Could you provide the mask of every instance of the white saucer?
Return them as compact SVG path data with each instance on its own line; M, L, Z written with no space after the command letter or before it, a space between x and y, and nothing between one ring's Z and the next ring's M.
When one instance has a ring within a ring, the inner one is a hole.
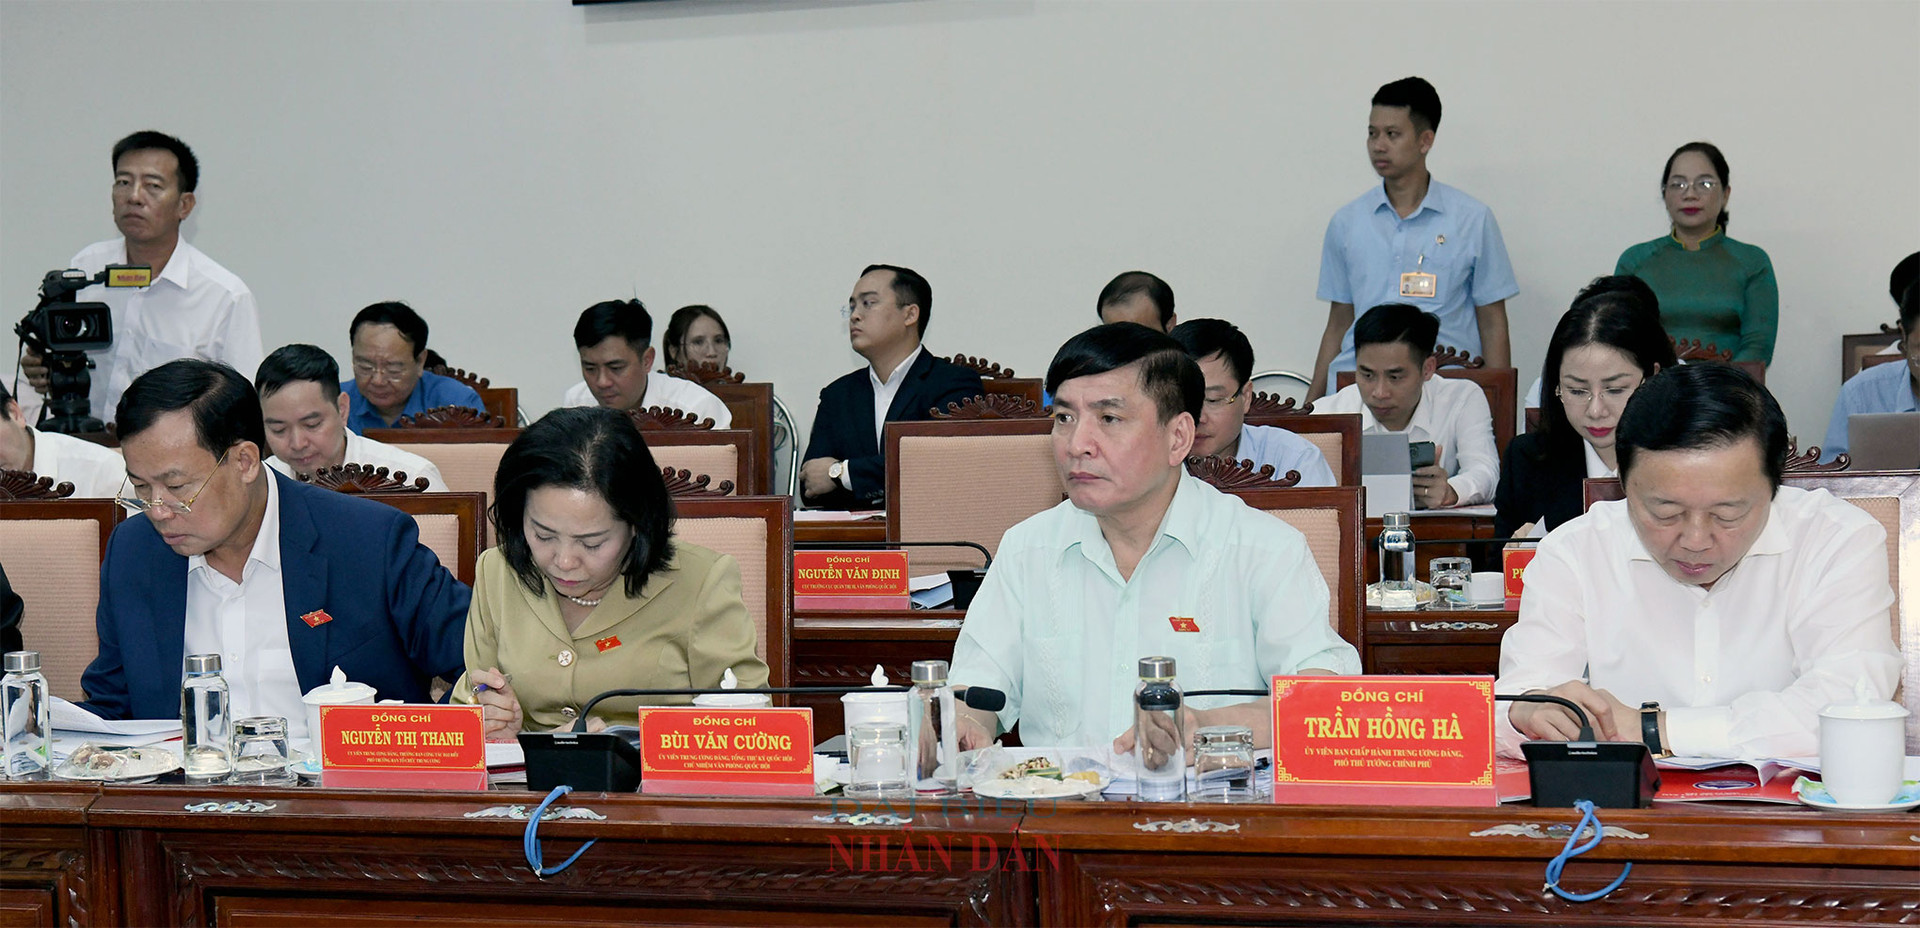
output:
M1794 783L1794 790L1803 804L1816 808L1831 811L1855 811L1866 812L1889 811L1905 811L1920 807L1920 781L1911 780L1905 781L1901 790L1891 802L1882 804L1843 804L1835 802L1824 786L1820 782L1801 777Z

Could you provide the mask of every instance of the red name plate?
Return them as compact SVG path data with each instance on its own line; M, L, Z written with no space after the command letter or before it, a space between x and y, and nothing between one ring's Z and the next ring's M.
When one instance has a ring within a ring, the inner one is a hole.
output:
M795 607L802 609L853 609L877 610L910 608L907 551L860 551L801 550L794 552L794 587Z
M808 708L728 709L676 708L640 708L638 722L642 763L641 792L690 795L761 795L806 796L814 795L812 710Z
M1273 680L1273 716L1275 723L1274 801L1335 804L1472 806L1498 804L1494 778L1493 677L1419 676L1276 676Z
M1523 577L1526 568L1537 553L1537 543L1510 543L1503 548L1503 562L1505 609L1518 609L1524 586Z
M481 707L459 705L321 705L319 741L321 753L322 783L324 787L475 790L488 788Z

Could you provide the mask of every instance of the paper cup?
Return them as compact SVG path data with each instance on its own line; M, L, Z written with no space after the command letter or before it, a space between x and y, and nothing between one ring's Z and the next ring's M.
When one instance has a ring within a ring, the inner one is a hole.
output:
M305 737L310 745L317 745L320 735L320 707L324 705L375 705L376 690L372 686L362 683L349 682L342 684L325 684L309 691L301 698L306 707L306 728ZM289 733L297 741L298 735Z
M1820 746L1821 780L1836 803L1845 806L1876 806L1890 803L1903 786L1905 755L1905 720L1909 712L1894 702L1884 701L1831 705L1822 710L1820 717Z
M908 723L908 692L883 692L877 693L855 692L842 695L844 718L844 730L851 731L854 726L866 723L893 723L905 727Z
M1468 598L1474 605L1494 605L1503 603L1505 599L1504 577L1502 573L1495 571L1479 571L1472 574L1468 582Z
M706 694L694 696L692 702L693 706L707 708L763 708L771 706L770 694L750 692L728 694Z

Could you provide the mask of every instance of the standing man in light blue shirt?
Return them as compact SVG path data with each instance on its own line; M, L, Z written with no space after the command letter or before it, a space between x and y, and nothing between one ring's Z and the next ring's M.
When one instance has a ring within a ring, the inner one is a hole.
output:
M1352 331L1356 307L1406 302L1441 318L1440 343L1484 358L1488 367L1510 367L1511 357L1505 301L1519 292L1499 228L1489 208L1455 188L1433 181L1425 163L1441 119L1441 102L1434 88L1422 78L1408 77L1382 86L1372 99L1367 148L1373 168L1384 182L1334 213L1325 235L1317 297L1330 303L1329 318L1316 361L1308 396L1317 398L1331 392L1335 372L1354 369L1355 353Z
M1849 449L1849 417L1856 414L1909 412L1920 410L1915 398L1920 395L1920 343L1914 336L1920 333L1920 284L1909 278L1900 302L1899 342L1903 363L1886 362L1865 368L1843 384L1834 407L1825 441L1821 447L1822 461L1830 461ZM1901 264L1911 272L1918 253Z
M1359 672L1357 650L1337 635L1330 622L1328 589L1300 532L1185 473L1204 387L1198 367L1172 338L1131 322L1092 328L1065 343L1048 369L1047 384L1054 396L1052 447L1069 500L1008 529L957 640L950 679L955 686L987 686L1007 693L1000 715L965 708L957 729L963 749L982 746L1018 721L1026 744L1132 750L1132 698L1141 656L1172 655L1182 688L1266 688L1272 674ZM1206 698L1182 706L1182 730L1189 739L1198 725L1235 724L1251 727L1260 746L1272 739L1267 702Z
M1263 465L1272 465L1276 477L1298 472L1300 487L1326 487L1339 485L1324 455L1313 443L1286 429L1274 426L1254 426L1245 424L1253 393L1250 382L1255 360L1249 339L1235 326L1221 319L1196 319L1176 325L1171 333L1201 369L1205 388L1202 412L1197 424L1192 457L1216 456L1251 462L1256 470Z

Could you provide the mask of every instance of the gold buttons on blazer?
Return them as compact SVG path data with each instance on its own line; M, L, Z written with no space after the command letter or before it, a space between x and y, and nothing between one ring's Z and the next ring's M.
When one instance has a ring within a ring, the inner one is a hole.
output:
M571 650L563 649L556 656L557 663L562 667L569 667L575 660L575 654Z

